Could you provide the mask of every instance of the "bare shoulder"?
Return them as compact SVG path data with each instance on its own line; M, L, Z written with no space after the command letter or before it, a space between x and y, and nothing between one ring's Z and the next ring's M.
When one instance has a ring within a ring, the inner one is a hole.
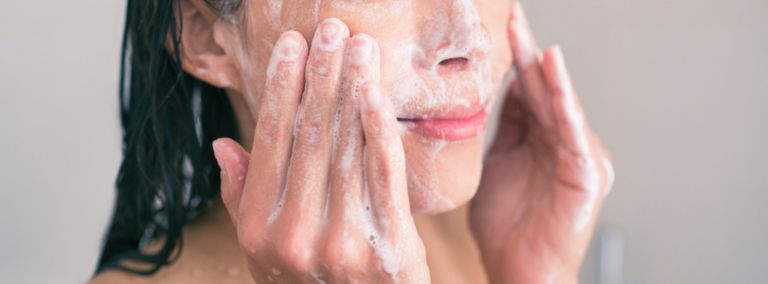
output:
M149 283L145 278L127 273L121 271L113 270L106 270L94 276L88 283L91 284L114 284L143 283Z

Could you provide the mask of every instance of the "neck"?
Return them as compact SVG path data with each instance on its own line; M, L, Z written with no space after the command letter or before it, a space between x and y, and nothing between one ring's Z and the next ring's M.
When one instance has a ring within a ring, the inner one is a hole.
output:
M199 235L204 235L203 241L207 238L214 238L218 241L222 241L225 243L232 243L237 244L236 231L232 221L230 218L226 209L220 201L217 201L209 210L198 219L184 227L183 234L186 242L187 239L200 239Z

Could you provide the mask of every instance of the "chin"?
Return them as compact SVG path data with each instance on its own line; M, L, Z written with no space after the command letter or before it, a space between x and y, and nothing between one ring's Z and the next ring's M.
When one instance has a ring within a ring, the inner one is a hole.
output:
M410 205L413 213L437 214L452 210L467 203L476 193L481 177L484 143L483 134L470 140L458 141L451 141L428 139L420 135L406 131L402 137L405 151Z

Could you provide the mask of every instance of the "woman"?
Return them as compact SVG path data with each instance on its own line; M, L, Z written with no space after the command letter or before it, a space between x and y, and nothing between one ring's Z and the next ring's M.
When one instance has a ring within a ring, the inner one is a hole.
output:
M608 154L588 126L570 82L560 50L555 46L540 53L519 4L504 0L374 1L320 0L157 0L128 2L121 101L125 148L114 215L94 283L347 283L453 283L574 283L604 196L614 178ZM488 114L497 105L501 112L498 132L486 154L484 148Z

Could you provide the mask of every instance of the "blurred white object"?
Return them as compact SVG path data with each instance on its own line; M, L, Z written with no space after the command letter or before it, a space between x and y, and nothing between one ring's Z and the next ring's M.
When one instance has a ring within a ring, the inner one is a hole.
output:
M623 284L624 249L624 238L620 231L611 227L605 227L598 232L597 237L597 274L598 284Z

